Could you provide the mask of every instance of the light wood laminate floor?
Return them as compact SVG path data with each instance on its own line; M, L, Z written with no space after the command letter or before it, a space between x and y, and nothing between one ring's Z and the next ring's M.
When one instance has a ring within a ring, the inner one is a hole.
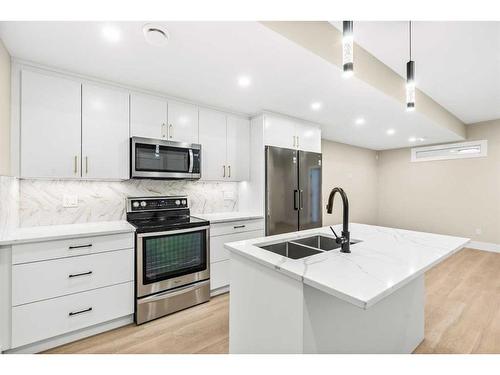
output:
M427 273L426 278L425 339L417 349L415 353L500 353L500 254L465 249L451 257ZM214 298L209 302L139 326L129 325L50 350L46 353L228 353L228 341L229 293Z

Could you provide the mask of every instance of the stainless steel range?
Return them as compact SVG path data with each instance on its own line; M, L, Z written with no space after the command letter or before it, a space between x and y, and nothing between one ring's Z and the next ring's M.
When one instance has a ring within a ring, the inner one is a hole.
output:
M190 215L187 196L164 196L162 197L135 197L127 199L127 220L136 227L136 297L135 320L138 325L148 321L209 300L210 296L210 281L209 222Z

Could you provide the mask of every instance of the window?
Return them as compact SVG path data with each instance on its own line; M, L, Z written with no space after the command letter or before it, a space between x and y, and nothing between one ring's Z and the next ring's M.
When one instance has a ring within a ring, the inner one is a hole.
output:
M481 157L487 157L487 140L481 140L479 141L475 141L441 145L413 148L411 149L411 161L414 162L455 159L459 159Z

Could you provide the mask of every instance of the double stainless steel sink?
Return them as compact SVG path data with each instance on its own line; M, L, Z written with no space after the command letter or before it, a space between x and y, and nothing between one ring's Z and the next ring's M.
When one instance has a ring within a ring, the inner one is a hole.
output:
M336 243L335 238L325 235L312 235L314 236L301 237L281 242L271 243L256 244L256 246L268 251L293 259L300 259L324 252L338 249L342 246ZM351 240L351 244L362 242L360 240Z

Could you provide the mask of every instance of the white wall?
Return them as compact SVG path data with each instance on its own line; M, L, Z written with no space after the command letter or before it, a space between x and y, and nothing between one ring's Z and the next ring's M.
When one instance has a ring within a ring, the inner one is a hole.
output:
M1 39L0 40L0 175L10 175L10 115L11 67L10 56Z
M375 151L334 142L322 140L323 166L323 205L324 209L323 220L324 225L336 224L342 222L342 208L340 196L335 196L334 213L330 215L326 213L326 206L331 189L335 187L342 187L348 196L350 209L350 222L354 222L370 224L376 224L377 220L378 195L377 176L377 152Z
M410 149L400 149L380 152L378 167L378 220L379 225L468 237L476 241L500 244L500 120L467 125L467 140L488 140L488 156L484 158L477 158L410 163ZM476 229L480 229L481 234L476 233Z

